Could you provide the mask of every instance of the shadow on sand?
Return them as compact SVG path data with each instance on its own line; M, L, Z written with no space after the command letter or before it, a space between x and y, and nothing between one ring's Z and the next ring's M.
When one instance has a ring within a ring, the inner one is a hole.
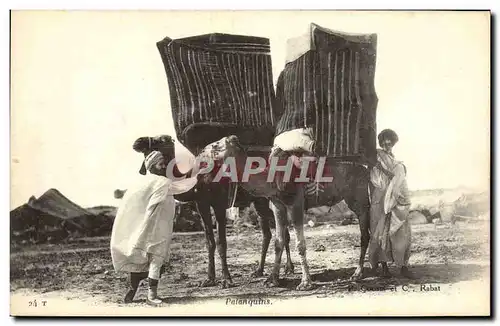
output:
M296 287L300 282L299 274L280 279L280 284L279 288L267 289L262 281L257 287L262 287L257 292L247 293L238 293L238 285L234 288L235 292L216 295L198 295L194 291L187 295L174 297L170 296L163 298L164 304L177 304L203 302L214 300L236 300L240 299L247 300L247 305L251 299L255 305L262 304L261 300L270 298L277 300L292 296L296 297L312 295L326 295L336 292L347 292L355 284L371 287L384 288L388 289L395 286L406 284L414 284L433 283L446 284L473 280L481 278L488 269L488 266L473 264L427 264L412 266L410 270L413 276L412 278L401 277L397 268L389 268L393 277L385 278L371 272L369 268L364 269L365 278L358 281L349 280L356 268L344 268L333 270L327 270L317 273L312 273L311 277L314 284L313 289L306 291L297 291ZM140 304L146 304L146 300L142 299L133 302Z
M363 279L356 281L357 283L383 285L390 286L406 284L438 283L445 284L474 280L482 277L489 267L488 266L473 264L425 264L423 265L414 265L410 267L411 278L405 277L401 275L399 269L393 267L389 269L392 277L386 278L382 277L379 273L374 273L370 268L364 268L363 273L365 277ZM336 270L327 270L311 275L313 282L321 284L330 283L354 283L350 279L356 268L343 268Z

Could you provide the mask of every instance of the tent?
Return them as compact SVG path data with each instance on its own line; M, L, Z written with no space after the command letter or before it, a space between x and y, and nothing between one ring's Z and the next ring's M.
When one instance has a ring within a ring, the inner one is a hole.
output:
M71 235L82 236L89 236L108 235L111 231L116 209L110 206L101 206L88 209L84 209L67 198L56 189L50 189L37 199L33 195L27 203L11 211L10 215L11 237L14 242L24 240L38 242L44 242L50 240L60 240Z

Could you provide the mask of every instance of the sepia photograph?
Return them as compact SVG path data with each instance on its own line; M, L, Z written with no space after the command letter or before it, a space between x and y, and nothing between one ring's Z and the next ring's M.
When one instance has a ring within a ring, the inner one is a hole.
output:
M10 316L282 316L343 316L358 317L381 316L491 316L491 285L490 152L491 140L491 11L218 10L10 10Z

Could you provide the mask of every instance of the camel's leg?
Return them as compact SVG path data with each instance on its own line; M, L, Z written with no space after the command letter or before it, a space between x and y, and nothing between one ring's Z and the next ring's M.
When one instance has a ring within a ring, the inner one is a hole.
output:
M266 257L271 238L272 238L271 230L269 222L272 217L273 219L273 214L268 205L267 201L263 202L262 200L255 200L254 203L255 208L259 216L259 222L261 229L262 233L262 237L261 258L257 270L252 273L252 277L262 277L264 274L264 270Z
M296 236L296 245L301 261L302 272L302 276L301 283L297 286L297 290L308 290L312 288L312 282L310 276L309 267L307 262L306 253L306 243L305 239L303 223L304 219L304 198L303 191L298 191L295 202L293 206L289 207L288 211L289 217L293 224Z
M291 259L290 244L290 235L288 227L286 228L285 237L285 248L287 259L286 266L285 264L284 274L286 275L290 275L294 274L294 266Z
M216 216L217 224L217 231L218 235L217 240L217 247L219 255L221 262L223 277L221 284L222 288L227 288L233 285L231 277L228 269L227 262L227 249L226 226L226 211L224 205L217 205L214 210ZM221 202L224 203L224 201Z
M202 282L200 286L204 287L213 286L216 284L215 279L215 258L214 260L216 244L215 242L210 207L207 203L197 202L198 211L202 218L206 239L206 244L208 252L209 259L208 266L208 275L207 279Z
M275 259L272 272L270 276L265 282L269 287L279 286L279 275L281 264L281 259L285 243L285 235L287 227L287 211L286 206L278 201L274 202L272 201L270 206L273 213L275 217L276 225L275 248Z
M259 222L262 232L262 241L261 258L258 269L251 275L255 277L260 277L264 275L265 262L270 241L272 237L271 229L270 225L270 221L274 216L273 211L269 207L269 202L267 199L263 199L259 198L254 201L254 205L257 212L259 216ZM285 248L287 256L287 260L285 268L285 274L293 274L294 268L291 258L290 250L289 245L290 239L290 235L287 227L286 229L285 236Z
M358 265L354 273L351 277L352 280L359 280L363 278L363 268L365 260L365 257L369 243L370 237L369 229L370 227L370 206L367 192L365 193L360 192L356 198L347 201L349 207L356 215L358 217L361 236L360 239L360 254L359 258Z

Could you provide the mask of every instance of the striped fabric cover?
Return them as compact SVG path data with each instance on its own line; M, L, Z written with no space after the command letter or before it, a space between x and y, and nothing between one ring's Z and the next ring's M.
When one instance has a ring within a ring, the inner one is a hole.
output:
M167 37L157 44L166 72L170 93L171 107L177 135L180 141L190 149L203 146L218 139L210 139L223 128L244 138L242 142L264 145L271 144L277 122L280 114L274 111L275 92L273 82L269 40L265 38L224 34L208 34L174 40Z
M376 56L376 34L358 35L354 36L331 31L312 24L309 50L288 62L278 78L277 91L277 103L285 110L277 126L276 134L289 130L304 127L312 127L317 144L317 151L330 157L336 157L347 160L365 161L374 159L376 152L376 111L378 99L374 87L374 76Z

